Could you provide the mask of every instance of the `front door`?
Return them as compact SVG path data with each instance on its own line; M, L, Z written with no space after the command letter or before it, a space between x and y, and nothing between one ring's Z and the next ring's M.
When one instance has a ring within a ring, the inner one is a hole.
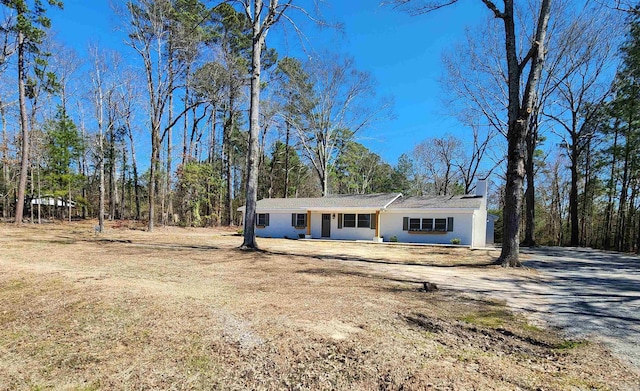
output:
M322 237L327 238L331 237L330 236L331 228L331 215L329 214L322 214Z

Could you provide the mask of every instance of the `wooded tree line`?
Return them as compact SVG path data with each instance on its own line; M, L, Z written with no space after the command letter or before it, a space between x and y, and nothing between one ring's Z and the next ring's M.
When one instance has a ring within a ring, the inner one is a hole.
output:
M113 219L148 220L150 230L158 223L192 226L240 225L236 208L244 204L249 162L254 161L258 181L257 198L399 191L413 195L470 193L476 180L491 175L497 192L493 203L499 211L504 206L504 187L520 166L507 169L505 156L521 152L524 200L522 240L527 244L582 245L625 251L640 251L640 179L637 119L640 31L637 8L613 9L608 4L555 1L549 7L544 64L538 76L528 71L536 45L519 49L515 82L533 78L532 90L521 91L518 96L531 96L531 102L523 105L527 125L520 128L525 152L507 144L518 122L509 116L508 59L503 53L506 39L500 31L506 14L495 7L492 18L445 54L446 74L442 76L452 112L467 129L464 136L425 137L392 165L355 140L374 122L389 115L390 101L378 96L371 75L356 68L353 60L329 52L304 59L288 57L264 44L259 55L260 80L259 129L250 131L255 24L241 1L212 5L198 0L135 0L116 10L130 50L123 54L92 45L84 59L48 35L47 7L62 7L59 1L3 0L0 114L2 129L0 187L2 217L8 220L20 215L32 221L77 216ZM516 3L519 40L534 43L545 2ZM439 4L416 1L396 1L420 14ZM45 205L48 196L62 200L64 207ZM252 141L258 145L256 159L251 159Z
M231 2L212 6L198 0L141 0L128 2L116 12L121 18L131 52L119 53L91 44L88 58L81 58L48 35L47 7L42 2L4 1L3 39L1 115L2 125L2 217L9 220L19 214L17 199L26 199L26 218L37 222L45 218L70 218L67 200L71 200L80 216L111 219L131 218L148 220L150 230L154 223L201 226L242 224L235 209L244 204L249 134L248 114L252 48L252 25L246 13ZM377 97L370 74L356 70L353 60L326 52L322 59L303 61L281 55L267 46L260 57L266 76L261 83L266 96L262 99L259 136L258 198L315 196L345 189L361 192L386 190L379 186L374 189L370 178L363 178L364 185L350 183L356 179L339 179L333 167L341 151L351 149L351 159L365 148L353 141L355 135L372 121L387 114L389 103ZM33 19L39 33L25 47L30 48L21 71L17 58L21 33L33 28L20 24L23 13ZM135 152L150 144L150 160L141 162ZM46 205L48 196L59 200L65 207ZM25 123L15 121L24 105L27 116ZM16 88L18 75L26 86L25 94ZM376 164L389 168L376 154ZM26 169L19 166L21 157L26 157ZM24 196L19 195L24 178ZM51 1L48 6L62 6Z

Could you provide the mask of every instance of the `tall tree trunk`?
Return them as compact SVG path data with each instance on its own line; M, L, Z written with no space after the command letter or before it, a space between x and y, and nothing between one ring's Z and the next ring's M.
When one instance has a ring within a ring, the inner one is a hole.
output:
M251 74L250 103L250 121L249 144L247 160L247 172L246 193L244 223L244 240L241 248L246 249L258 249L255 234L255 225L257 196L259 147L258 147L260 127L259 122L260 85L261 65L261 52L264 42L266 32L261 32L260 14L259 13L262 8L262 0L255 0L255 7L256 11L255 13L252 27L253 31Z
M505 202L503 214L503 240L500 261L504 266L520 266L519 255L520 229L519 225L521 218L524 172L524 153L521 140L524 140L525 127L521 124L516 123L513 131L508 131L512 135L508 142L508 155L507 176L505 192Z
M104 232L105 196L105 166L104 162L105 158L104 143L104 98L98 53L96 50L95 57L95 76L93 76L93 81L96 89L97 99L96 105L97 107L97 118L99 135L98 140L98 155L99 165L98 169L99 181L99 202L98 219L99 223L97 231L101 233Z
M104 152L104 142L103 137L102 128L99 124L100 128L99 141L99 229L98 227L99 232L104 232L104 222L105 200L105 175Z
M2 175L4 187L4 193L2 196L2 216L5 220L8 216L10 185L9 187L10 179L9 181L8 146L7 132L6 113L4 104L0 101L0 120L2 123L2 146L0 146L0 150L2 151L1 161L2 165Z
M570 245L575 247L579 245L579 229L578 206L578 163L578 146L577 144L578 140L574 139L572 142L570 159L571 163L570 172L571 170L571 180L569 200L570 214L570 226L571 234ZM577 133L573 132L572 135Z
M327 162L325 162L323 171L321 175L322 194L323 198L329 194L328 185L328 166Z
M537 146L538 134L538 123L539 109L537 104L536 109L532 115L528 134L526 138L527 150L525 165L526 179L525 202L525 233L523 246L536 246L535 235L535 212L536 208L535 203L535 151Z
M587 141L585 152L584 183L584 193L582 199L582 208L581 237L579 242L581 246L590 246L592 240L591 235L591 223L593 194L591 172L591 137Z
M183 137L182 144L183 142L182 149L182 163L183 167L187 162L188 156L188 123L188 117L185 112L185 116L183 124ZM185 109L187 105L186 99L185 100Z
M634 219L636 211L634 207L635 199L637 195L637 190L636 186L632 186L630 195L629 200L629 210L627 214L626 230L625 235L628 238L625 240L626 246L625 251L634 251L634 243L635 239L633 234L634 230Z
M18 50L18 80L19 98L20 122L22 139L21 156L21 162L20 177L18 186L15 217L15 224L19 225L22 224L24 210L25 196L29 164L29 133L27 115L25 81L26 74L24 53L25 49L25 37L21 30L18 34L17 52Z
M505 203L503 211L503 240L501 254L499 260L503 266L520 266L519 255L520 227L523 183L524 175L524 158L525 152L524 143L526 135L525 122L519 122L521 113L520 100L520 73L516 47L516 38L513 8L513 0L506 1L503 16L505 30L505 44L508 69L508 94L509 99L508 116L508 140L507 163L505 193Z
M163 208L163 215L162 217L163 225L167 225L171 221L170 217L169 206L170 202L169 202L171 190L170 191L171 183L172 161L172 126L167 129L167 141L165 175L165 181L163 185L164 192L163 199L163 206L166 201L166 209ZM174 94L172 91L169 96L168 111L168 123L171 123L173 119L173 104ZM171 69L170 65L169 69Z
M617 180L616 179L617 151L619 132L618 122L614 126L614 139L610 176L608 186L608 197L605 221L605 234L603 247L608 250L611 249L611 238L613 230L613 220L614 198Z
M288 199L289 179L289 154L290 132L290 124L288 120L286 120L286 124L285 145L285 172L284 189L284 193L283 197Z
M125 219L125 213L126 191L126 175L127 157L126 142L122 142L122 166L121 189L120 212L119 214L121 219Z
M84 179L82 186L82 197L86 202L87 196L87 191L88 183L89 179L87 173L86 150L84 146L84 141L83 143L82 154L80 158L80 173ZM82 218L83 220L87 218L87 203L83 201L82 210ZM82 121L82 140L86 140L86 135L84 123L84 118Z
M30 167L30 195L30 201L29 205L30 205L29 209L30 217L30 223L33 224L34 222L34 209L31 201L33 198L34 191L34 186L33 167Z
M626 246L625 235L626 237L626 223L629 182L629 164L631 145L629 138L631 132L629 129L626 139L625 150L621 188L619 202L618 220L616 234L616 251L624 251ZM632 127L631 122L629 122L629 127Z
M42 199L41 184L41 175L39 167L38 168L38 199L40 200ZM38 224L42 224L42 220L41 218L42 214L41 205L43 203L39 202L38 205Z
M227 181L226 183L227 187L225 202L225 225L233 225L233 218L232 220L233 212L233 197L232 199L233 191L232 168L232 157L231 136L234 124L234 110L235 98L232 86L229 97L229 117L226 123L223 140L225 153L225 174Z
M505 8L502 17L505 28L505 44L508 73L509 106L508 111L508 148L505 195L505 204L503 212L503 240L502 249L499 261L503 266L520 266L519 254L520 226L524 177L524 161L526 153L526 138L530 115L534 105L534 91L539 79L544 59L544 45L550 13L550 0L543 0L537 22L535 39L530 51L531 61L529 73L522 97L522 106L520 102L520 80L522 68L517 55L513 0L504 0Z
M637 237L636 238L636 254L640 254L640 211L638 214L637 212L638 218L637 217L636 233Z
M68 183L68 202L67 200L68 206L68 222L71 223L72 219L71 199L72 196L71 191L71 180L69 180Z
M136 220L141 220L140 190L137 163L136 159L134 139L130 124L127 124L128 132L130 143L132 163L133 176L133 180L135 203L135 212Z
M116 203L117 199L116 190L116 175L115 144L114 124L110 122L109 127L109 136L108 134L109 142L109 220L113 220L116 216ZM114 119L110 120L113 121Z
M150 175L148 186L149 208L148 232L152 232L155 224L155 211L157 172L159 164L159 130L160 124L152 117L152 132L151 136L152 146L151 154Z

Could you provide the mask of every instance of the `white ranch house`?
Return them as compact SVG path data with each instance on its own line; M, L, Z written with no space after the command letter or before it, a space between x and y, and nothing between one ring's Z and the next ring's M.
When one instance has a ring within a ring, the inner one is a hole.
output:
M451 196L404 197L401 193L393 193L362 195L332 195L319 198L277 198L263 199L257 202L256 215L256 237L350 240L388 241L395 236L399 242L415 243L450 244L452 239L460 239L460 244L475 247L485 247L487 240L487 210L486 199L487 189L485 181L479 181L474 195ZM244 212L245 207L237 209Z

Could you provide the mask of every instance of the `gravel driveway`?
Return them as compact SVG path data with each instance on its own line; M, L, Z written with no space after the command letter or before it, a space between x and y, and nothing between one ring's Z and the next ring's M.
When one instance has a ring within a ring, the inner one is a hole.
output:
M570 335L589 336L610 346L613 352L624 360L630 361L636 368L640 368L640 257L636 256L581 248L538 248L524 251L531 259L525 262L526 266L538 269L545 278L538 288L530 292L543 305L537 310L544 314L548 322L561 327Z
M514 310L524 312L536 322L562 328L570 338L588 338L600 341L609 346L613 353L640 370L640 257L636 256L581 248L541 248L523 249L524 264L536 271L516 269L407 265L376 263L355 260L350 262L355 267L368 273L379 274L404 281L429 281L437 284L440 288L458 290L468 293L485 295L505 301Z

